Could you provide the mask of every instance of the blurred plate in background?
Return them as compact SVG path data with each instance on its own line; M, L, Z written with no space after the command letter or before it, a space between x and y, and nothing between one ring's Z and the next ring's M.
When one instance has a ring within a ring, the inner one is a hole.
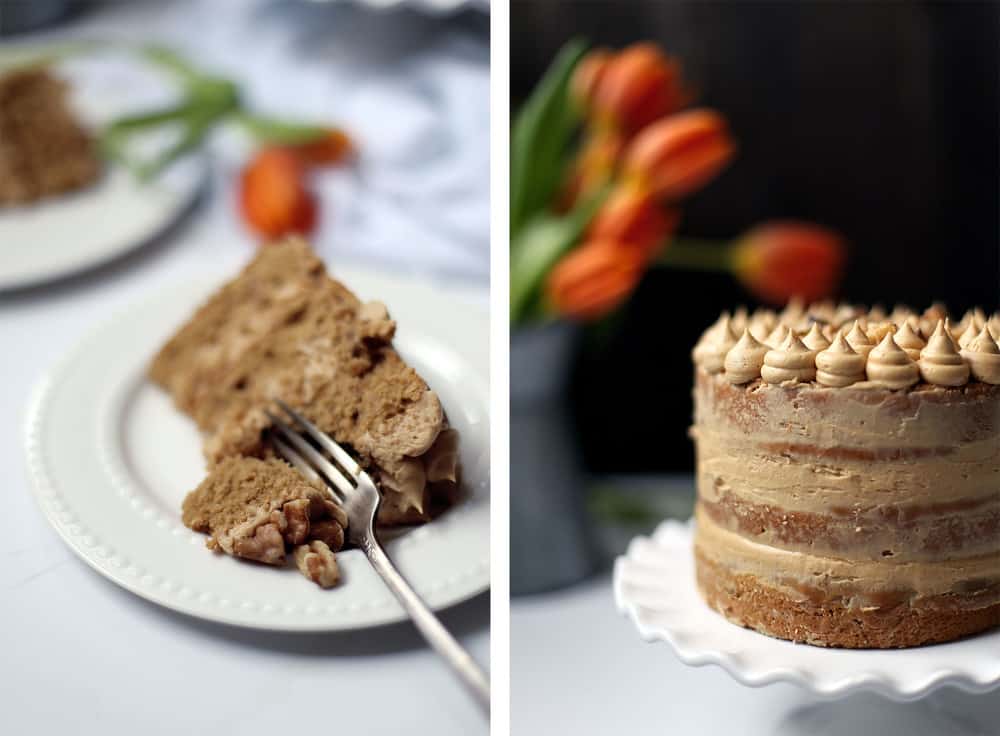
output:
M352 2L358 5L381 10L404 8L409 8L428 13L446 15L465 10L476 10L489 12L490 0L308 0L315 3Z
M177 161L154 181L142 183L121 166L107 162L96 184L58 196L47 197L27 205L0 208L0 291L33 286L84 271L120 256L159 237L193 206L209 170L203 157L193 153ZM120 115L160 107L176 99L177 90L171 80L128 53L120 52L100 58L78 57L65 59L54 65L54 72L69 83L71 105L82 123L96 135L103 126ZM46 49L29 45L11 45L0 54L0 70L37 59ZM140 150L148 154L167 142L167 136L150 136L143 142Z

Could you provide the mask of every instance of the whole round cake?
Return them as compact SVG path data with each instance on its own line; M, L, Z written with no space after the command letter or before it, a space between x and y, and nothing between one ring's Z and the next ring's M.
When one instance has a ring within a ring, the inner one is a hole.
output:
M826 303L809 306L790 304L784 311L725 314L704 334L695 349L695 418L691 432L697 448L696 569L698 586L707 603L735 623L775 637L824 646L860 648L905 647L947 641L1000 625L1000 346L1000 315L973 310L954 324L939 304L919 314L900 307L891 313Z

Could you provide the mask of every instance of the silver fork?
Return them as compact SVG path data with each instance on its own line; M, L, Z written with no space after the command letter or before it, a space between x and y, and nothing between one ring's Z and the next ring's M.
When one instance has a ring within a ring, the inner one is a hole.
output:
M406 611L429 644L444 658L488 715L490 710L490 689L487 676L426 605L392 563L377 539L374 522L380 501L380 495L370 477L346 451L309 421L280 400L275 400L278 405L329 457L325 455L280 417L270 411L266 412L273 423L271 439L277 451L303 474L328 486L348 516L347 540L363 550L368 560Z

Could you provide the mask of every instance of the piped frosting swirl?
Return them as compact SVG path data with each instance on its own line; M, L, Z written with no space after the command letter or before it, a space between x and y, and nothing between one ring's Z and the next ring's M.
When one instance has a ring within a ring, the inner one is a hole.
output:
M764 363L761 369L761 376L764 381L770 384L779 384L787 382L807 382L813 380L816 375L816 369L815 362L816 352L809 349L803 343L794 333L790 332L778 349L770 349L764 356Z
M929 340L927 345L921 352L919 363L919 371L924 380L935 385L957 387L967 383L970 373L970 369L960 354L957 347L943 322L939 321L934 333Z
M1000 348L985 324L978 336L961 352L962 357L968 362L971 373L976 379L982 382L995 385L1000 384Z
M785 323L779 323L763 342L771 348L778 348L784 341L790 332L790 328Z
M808 348L817 353L830 347L830 341L823 333L818 322L814 322L806 335L802 339L803 344Z
M708 372L714 374L723 370L725 357L736 341L731 328L731 319L727 313L723 313L719 320L705 332L692 352L694 362Z
M909 355L911 359L915 361L919 360L921 350L927 345L921 336L916 333L909 321L904 321L902 325L893 337L897 345L903 349Z
M896 344L893 334L889 331L875 348L870 351L866 364L866 372L869 379L891 389L904 389L914 384L920 379L920 371L917 365L904 350Z
M742 336L727 354L724 362L725 374L726 379L735 385L743 384L753 380L759 376L764 362L765 355L769 350L768 346L758 341L748 329L744 329Z
M855 320L854 324L846 336L846 340L853 350L867 359L868 355L873 350L874 345L858 320Z
M865 379L865 368L866 358L853 350L845 338L843 332L839 332L835 337L830 346L816 355L816 380L822 385L839 388L848 386Z
M813 381L831 388L851 386L903 390L921 381L942 388L959 388L969 381L1000 383L1000 313L988 315L978 308L967 311L960 322L952 323L944 306L937 303L922 313L898 304L887 317L885 311L829 302L806 304L795 300L779 313L760 308L751 313L740 307L737 317L724 313L701 337L691 355L698 366L710 374L719 374L735 386L751 383L759 376L766 384L806 383Z

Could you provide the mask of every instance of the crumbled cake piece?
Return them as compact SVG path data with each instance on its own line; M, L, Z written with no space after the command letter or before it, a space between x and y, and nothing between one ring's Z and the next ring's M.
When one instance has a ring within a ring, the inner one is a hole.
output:
M430 497L425 457L447 423L438 397L390 345L396 326L381 302L361 303L345 286L326 276L322 263L302 239L294 238L266 247L242 273L213 296L155 357L149 375L171 393L178 407L190 414L208 435L204 451L211 465L233 456L269 456L265 430L271 425L263 409L279 396L339 442L352 448L382 491L383 499L378 518L380 525L415 523L429 520Z
M295 548L318 544L323 546L322 574L306 573L296 554L297 566L311 579L325 587L334 584L336 577L329 572L333 552L343 545L347 516L333 501L328 489L306 479L294 469L277 459L264 460L246 457L231 457L215 466L207 478L184 499L181 519L190 529L209 534L208 548L271 565L284 565L286 560L286 545ZM320 563L311 563L309 571L318 570Z
M41 66L16 70L0 75L0 205L13 205L33 202L46 196L65 192L89 185L99 176L100 168L96 147L88 134L74 117L66 101L67 85Z

